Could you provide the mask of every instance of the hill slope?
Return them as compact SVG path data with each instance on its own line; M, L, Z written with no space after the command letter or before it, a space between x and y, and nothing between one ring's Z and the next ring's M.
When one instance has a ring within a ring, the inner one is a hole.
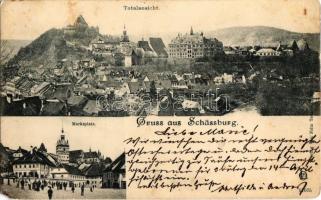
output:
M2 62L0 63L4 63L6 62L16 55L20 49L21 48L28 45L31 41L25 40L14 40L11 39L7 40L1 40L1 59L4 59L0 61Z
M40 36L25 47L21 48L18 52L9 62L9 64L18 63L24 66L36 67L40 65L44 65L44 67L54 67L58 60L66 58L80 58L85 57L88 53L87 51L79 47L83 46L87 46L92 39L96 38L100 34L92 29L88 28L88 30L80 30L71 36L65 37L63 29L51 29L47 31ZM75 46L69 44L71 43Z

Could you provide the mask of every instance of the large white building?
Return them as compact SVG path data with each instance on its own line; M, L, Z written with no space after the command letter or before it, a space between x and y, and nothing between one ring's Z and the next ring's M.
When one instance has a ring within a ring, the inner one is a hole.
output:
M215 38L208 38L204 37L203 33L194 33L192 28L191 27L190 34L184 34L186 35L179 34L173 39L169 45L169 57L176 58L193 58L208 57L212 57L219 53L223 53L223 43L219 41Z
M46 178L50 175L50 171L55 167L57 163L55 158L50 154L37 150L37 148L33 148L32 150L13 162L13 173L18 177L25 177L42 178Z

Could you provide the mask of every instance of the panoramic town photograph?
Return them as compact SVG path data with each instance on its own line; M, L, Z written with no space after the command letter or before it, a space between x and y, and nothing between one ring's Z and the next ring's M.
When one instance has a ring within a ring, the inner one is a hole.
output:
M71 126L70 123L58 126L59 120L50 120L53 122L43 122L51 129L46 132L40 129L36 130L30 125L26 125L24 130L17 132L14 127L9 131L4 130L1 134L0 153L1 162L0 165L0 193L11 199L100 199L126 199L126 178L125 155L123 142L123 138L119 133L116 138L112 133L98 132L93 128L87 128ZM106 141L100 139L108 137L109 145L104 144ZM15 139L19 137L24 139L19 142ZM89 136L94 133L95 137ZM32 137L29 136L32 131Z
M43 31L39 31L29 40L20 40L1 38L1 116L91 116L112 117L135 116L218 116L241 112L252 112L257 115L269 116L274 115L320 115L320 64L319 60L320 44L319 30L312 30L308 33L301 30L289 30L280 23L278 27L271 25L263 19L258 21L256 26L248 26L241 23L226 27L215 29L215 23L204 20L204 24L196 23L185 19L183 28L167 32L152 31L158 22L163 26L173 27L169 20L149 22L152 19L143 19L154 25L141 28L142 22L133 18L131 13L122 17L108 29L111 22L101 18L94 18L84 11L68 17L68 22L61 22L58 27L54 25ZM298 15L308 15L307 10L302 9ZM121 13L132 12L127 6ZM161 5L158 11L147 12L162 12ZM203 13L195 13L199 18ZM136 13L139 19L143 18Z

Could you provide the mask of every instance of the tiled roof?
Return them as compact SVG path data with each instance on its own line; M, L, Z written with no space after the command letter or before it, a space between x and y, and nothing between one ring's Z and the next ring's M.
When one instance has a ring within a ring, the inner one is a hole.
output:
M151 47L150 46L148 41L138 41L138 47L143 49L145 51L153 51Z
M19 146L19 148L15 151L12 153L18 153L27 154L28 152L28 151L24 149Z
M172 88L171 83L171 81L167 79L163 79L165 80L160 80L155 83L157 84L155 84L157 88L161 88L168 89Z
M83 111L89 114L99 114L97 113L101 110L98 106L96 100L89 100L86 104L83 109Z
M8 161L9 157L9 154L5 147L1 144L3 143L0 143L0 154L1 158L0 163L2 164Z
M47 102L44 106L42 111L42 115L43 115L53 116L60 115L62 111L63 113L63 110L65 107L64 103L60 102Z
M203 43L203 37L202 35L198 33L194 33L193 35L187 34L183 35L179 35L171 41L172 44L189 43Z
M83 16L81 15L79 15L75 21L74 26L81 25L88 26L88 25Z
M136 55L141 58L144 57L145 52L143 48L134 48L133 50Z
M66 171L70 174L75 175L84 175L81 170L80 170L76 167L70 165L64 164L62 164L62 165Z
M103 165L97 164L93 164L89 166L84 173L85 176L88 177L86 176L91 177L102 176L103 170Z
M32 152L28 152L27 154L15 161L14 160L14 164L33 164L31 163L43 164L51 166L56 166L55 163L54 163L48 159L46 155L42 152L36 151L38 150L33 150Z
M164 42L163 44L163 40L160 38L150 38L149 41L150 39L150 44L159 57L168 57L168 55L165 49L166 48Z
M96 154L98 153L94 151L92 152L85 152L84 154L84 158L99 158L98 154Z
M104 171L122 172L126 171L125 170L125 153L123 153L113 161Z
M143 83L145 82L139 81L135 82L128 82L129 89L131 93L136 93L140 91L141 90L145 90L146 88L145 84Z
M81 105L82 104L86 102L87 100L87 98L83 96L73 96L69 98L68 99L67 101L68 105L73 106Z
M81 154L84 152L81 150L76 150L72 151L69 151L69 162L73 163L77 163L77 159L81 158Z

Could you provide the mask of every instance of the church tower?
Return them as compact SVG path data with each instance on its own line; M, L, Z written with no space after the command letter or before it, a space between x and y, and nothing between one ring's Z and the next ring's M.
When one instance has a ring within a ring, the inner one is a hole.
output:
M123 34L121 38L121 42L126 42L124 43L129 42L129 38L127 34L126 26L124 24L124 27Z
M62 128L60 138L58 140L56 146L56 153L58 157L58 161L61 163L69 163L69 145L68 140L66 140L64 131Z

